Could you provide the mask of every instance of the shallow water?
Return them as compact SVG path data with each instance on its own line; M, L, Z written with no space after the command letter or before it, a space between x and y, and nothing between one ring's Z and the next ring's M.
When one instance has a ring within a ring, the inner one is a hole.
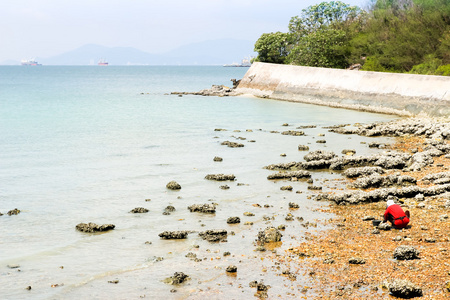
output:
M262 279L271 286L269 294L287 297L285 285L302 286L300 274L296 282L289 281L276 270L268 258L271 252L256 253L254 243L258 232L269 225L287 224L281 244L275 249L279 253L319 228L304 228L299 221L285 221L289 202L300 203L300 209L291 212L296 217L302 217L307 221L330 217L314 209L324 204L306 198L316 192L308 191L306 182L272 182L265 178L272 172L261 168L269 164L302 160L306 152L297 151L298 144L309 144L310 150L325 149L341 154L342 149L356 149L358 156L382 150L368 148L365 143L375 138L332 134L321 127L335 124L392 120L392 116L248 97L214 97L165 95L173 91L197 91L215 84L231 85L230 78L242 78L247 68L199 67L16 67L0 67L0 203L0 250L1 295L3 299L131 299L140 297L174 299L205 297L234 299L252 297L256 289L247 287L250 281ZM114 223L117 229L101 234L88 234L75 231L75 225L81 222ZM229 233L227 243L211 244L202 240L197 233L209 229L227 229ZM171 293L172 286L161 282L178 270L187 274L192 278ZM216 214L210 215L189 212L186 206L210 202L218 203ZM193 230L186 240L161 240L157 235L166 230ZM205 175L213 173L235 174L237 179L233 182L217 182L205 180ZM304 129L306 136L285 136L271 131L293 130L300 125L317 125L317 128ZM328 172L313 172L314 185L323 185L325 180L341 177ZM229 148L219 144L226 140L242 142L245 148ZM169 191L164 186L173 179L182 185L181 191ZM233 263L239 268L236 276L227 275L224 268ZM135 207L145 207L151 211L146 214L132 214L128 212ZM205 261L195 263L184 256L192 251ZM229 216L240 216L241 224L228 225L226 221ZM173 205L177 210L170 215L161 215L167 205ZM17 207L21 212L18 216L7 216L6 212ZM281 191L279 187L290 184L295 192ZM20 269L9 269L8 264L20 264ZM222 162L213 162L214 156L224 157ZM316 139L326 139L326 144L315 144ZM252 204L270 204L269 208L257 207ZM255 213L253 217L242 216L247 211ZM263 216L275 217L269 222L264 221ZM219 189L224 184L231 186L228 190ZM222 257L225 251L231 252L232 256ZM117 279L119 284L107 283ZM228 131L214 131L218 127ZM250 220L254 225L243 225ZM164 257L161 262L154 257Z

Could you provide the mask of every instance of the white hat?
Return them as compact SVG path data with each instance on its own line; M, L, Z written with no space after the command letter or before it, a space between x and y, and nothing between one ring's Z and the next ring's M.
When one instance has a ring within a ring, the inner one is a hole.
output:
M387 207L391 206L392 205L396 203L392 200L388 200L387 203Z

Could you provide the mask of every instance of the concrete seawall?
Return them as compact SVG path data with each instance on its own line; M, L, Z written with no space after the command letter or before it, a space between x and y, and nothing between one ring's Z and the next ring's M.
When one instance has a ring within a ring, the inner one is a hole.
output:
M404 115L415 115L421 113L425 113L432 116L450 116L450 76L440 76L405 74L358 71L273 64L263 63L254 63L247 72L236 90L237 93L250 94L259 97L307 103L375 112Z

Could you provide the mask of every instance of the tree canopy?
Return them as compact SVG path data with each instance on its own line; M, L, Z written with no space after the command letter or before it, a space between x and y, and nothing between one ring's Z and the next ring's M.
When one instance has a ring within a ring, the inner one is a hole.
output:
M341 68L346 68L353 64L361 64L363 70L391 72L407 72L421 74L450 75L450 0L371 0L369 9L365 11L356 6L351 6L340 1L323 2L309 7L301 11L300 15L291 18L288 25L289 32L285 33L280 32L263 34L255 45L255 50L258 54L256 61L320 67Z

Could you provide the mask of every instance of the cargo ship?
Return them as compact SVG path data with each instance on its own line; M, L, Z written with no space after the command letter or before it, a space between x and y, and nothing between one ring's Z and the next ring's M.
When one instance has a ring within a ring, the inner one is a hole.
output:
M21 65L24 66L40 66L42 65L38 63L35 59L32 59L26 60L25 59L21 61Z
M99 66L108 66L109 63L105 60L103 59L101 59L98 63Z

